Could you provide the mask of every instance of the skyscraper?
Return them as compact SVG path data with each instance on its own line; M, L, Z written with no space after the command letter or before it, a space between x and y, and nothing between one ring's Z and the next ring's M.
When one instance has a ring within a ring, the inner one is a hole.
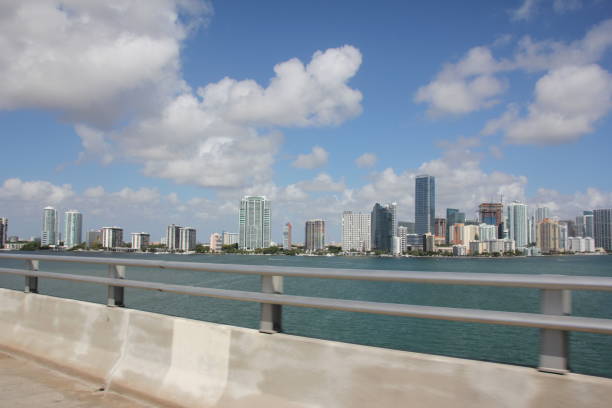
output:
M82 215L79 211L75 210L70 210L65 212L64 227L64 246L67 248L71 248L80 244L83 242L82 237Z
M387 207L391 213L392 219L392 236L397 236L398 234L398 226L397 209L397 205L396 201L391 203L387 204L386 208Z
M57 214L57 210L52 207L45 207L43 211L43 216L41 238L41 246L58 245L59 243L59 220Z
M186 252L195 250L196 246L196 229L189 227L180 227L179 232L179 249Z
M271 202L264 196L244 196L241 201L239 217L239 224L240 230L239 245L241 249L250 250L269 247L271 240Z
M526 247L528 243L529 232L528 211L528 205L516 201L507 205L508 234L508 238L515 241L516 248Z
M503 203L483 203L479 205L479 214L480 222L483 223L496 226L496 237L501 238L503 234L503 224L504 220L503 213Z
M174 251L180 249L180 231L181 227L174 224L172 224L167 227L166 241L167 249L170 251Z
M110 249L120 247L123 243L123 229L118 227L103 227L101 230L101 234L102 246L106 249Z
M587 210L588 211L583 211L584 229L584 237L594 237L594 218L593 211Z
M291 250L292 244L292 224L289 222L287 222L284 227L283 230L283 248L286 250Z
M0 248L4 248L4 246L7 242L8 221L8 219L6 218L0 218Z
M367 252L371 250L371 214L355 213L351 211L344 211L342 215L342 245L343 251L350 251Z
M141 233L133 233L131 234L132 242L132 249L138 250L141 251L147 247L148 245L149 247L150 239L150 234L143 232L139 232Z
M415 180L415 214L416 234L434 233L435 213L435 177L427 175L418 175Z
M599 209L593 210L594 226L594 232L595 246L600 247L608 251L612 251L612 209Z
M434 236L436 237L440 237L445 238L446 236L446 231L447 227L445 218L437 218L435 219L434 232Z
M549 218L546 218L537 224L536 231L536 242L542 253L552 253L560 251L560 231L558 222L555 221Z
M451 235L451 229L454 224L465 224L465 213L461 212L458 209L448 208L446 210L446 243L448 244L452 243Z
M395 234L393 230L393 214L390 206L383 206L376 202L371 213L371 231L372 241L371 246L372 250L377 250L385 252L390 252L392 248L392 238Z
M550 212L548 207L539 207L536 209L535 218L535 225L539 224L541 222L545 219L550 218Z
M305 250L312 252L325 249L325 221L320 219L315 220L310 220L306 221L305 226Z

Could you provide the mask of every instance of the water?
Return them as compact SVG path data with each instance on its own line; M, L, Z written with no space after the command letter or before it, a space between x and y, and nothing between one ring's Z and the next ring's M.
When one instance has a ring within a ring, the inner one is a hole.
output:
M288 307L283 307L283 329L290 334L411 351L536 367L538 362L539 329L454 322ZM70 253L76 256L95 256L259 265L313 267L495 273L558 274L600 276L612 276L612 256L581 256L487 259L336 257L296 257L280 256L204 255L184 256L178 255L102 254ZM284 278L284 289L286 294L397 303L523 312L539 312L539 294L537 289L527 289L332 280L297 278ZM131 308L213 322L252 328L258 328L259 304L162 293L126 288L126 305ZM135 268L127 268L128 279L227 289L260 291L259 277L216 273ZM570 333L570 367L575 372L612 378L612 336L583 333ZM106 288L98 285L40 279L39 290L44 294L100 303L106 303ZM612 319L612 294L607 292L573 291L572 296L572 315ZM40 264L42 270L106 277L107 268L103 266L48 262ZM0 286L23 291L23 278L0 274ZM23 261L0 260L0 266L23 268Z

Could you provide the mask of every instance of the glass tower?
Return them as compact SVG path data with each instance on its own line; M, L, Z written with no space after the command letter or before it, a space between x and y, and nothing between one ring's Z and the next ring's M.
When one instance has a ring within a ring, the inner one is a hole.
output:
M427 175L420 175L416 177L415 184L415 227L417 234L434 233L435 215L435 177Z
M82 243L82 214L78 211L74 210L70 210L65 213L65 217L64 222L65 222L64 231L64 247L71 248L78 245Z
M52 207L45 207L43 211L43 217L41 239L41 246L58 245L59 243L59 220L57 214L57 210Z
M271 238L271 208L270 201L263 196L244 196L241 201L239 217L240 236L239 237L239 248L247 250L253 250L259 248L265 248L270 246Z

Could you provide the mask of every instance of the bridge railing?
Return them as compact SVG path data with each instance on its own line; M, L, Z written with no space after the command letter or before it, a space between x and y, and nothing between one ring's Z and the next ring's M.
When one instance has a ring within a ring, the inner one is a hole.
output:
M28 293L39 293L38 278L55 279L104 285L108 288L107 305L111 307L125 306L124 288L131 288L259 303L261 307L260 320L260 332L273 333L282 331L282 305L292 306L453 321L495 324L536 328L540 328L540 348L539 371L565 374L568 370L568 332L573 331L612 334L612 320L606 319L571 316L571 290L612 291L612 278L582 276L431 272L387 270L334 269L220 264L71 256L58 256L10 253L0 255L0 259L16 259L25 261L25 269L0 268L0 273L23 276L25 280L24 290ZM287 295L283 295L283 277L296 277L458 285L471 285L526 288L536 288L540 290L540 313L526 313L414 305ZM257 275L261 276L261 292L256 292L177 285L126 279L126 267L137 267ZM108 265L108 277L99 277L41 271L39 267L40 261Z

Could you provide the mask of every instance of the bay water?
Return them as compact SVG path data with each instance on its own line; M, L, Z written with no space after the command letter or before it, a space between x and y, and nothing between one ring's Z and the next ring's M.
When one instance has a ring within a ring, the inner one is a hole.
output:
M291 307L283 308L283 331L289 334L417 352L536 367L538 362L539 329L421 319ZM560 256L520 258L417 258L257 256L237 255L191 255L72 252L56 253L45 251L38 253L46 254L156 260L298 267L451 272L536 274L556 274L612 277L612 256ZM533 289L354 281L301 278L284 278L284 293L293 295L374 301L380 302L538 313L539 309L539 290ZM164 293L134 289L125 289L126 307L211 322L251 328L258 328L259 304ZM127 279L226 289L260 291L259 276L142 268L127 268ZM571 332L570 337L570 367L573 372L612 378L612 336ZM45 279L39 279L39 290L42 294L106 304L106 290L104 286ZM612 292L572 291L572 315L612 319ZM40 270L106 277L107 266L41 261ZM0 287L23 291L24 278L0 274ZM0 259L0 267L24 268L24 261Z

